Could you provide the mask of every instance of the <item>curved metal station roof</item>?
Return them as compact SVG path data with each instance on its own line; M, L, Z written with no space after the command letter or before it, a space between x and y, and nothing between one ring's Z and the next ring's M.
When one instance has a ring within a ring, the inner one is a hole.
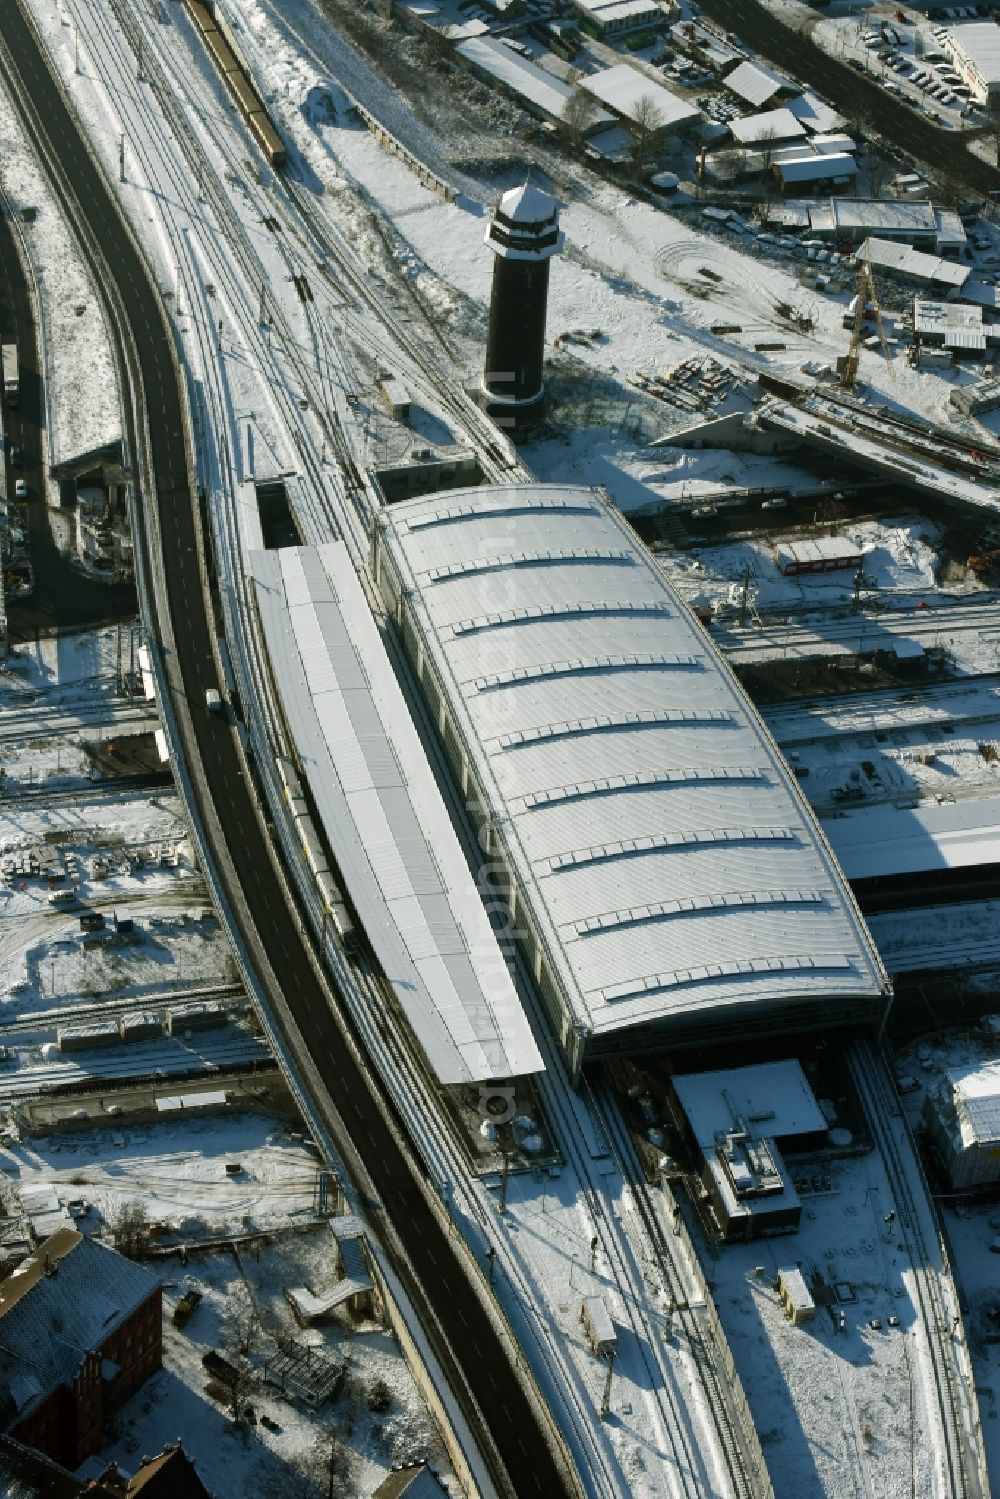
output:
M381 542L395 566L428 657L445 690L465 746L538 927L580 1023L596 1033L737 1003L877 997L889 984L847 885L780 752L720 655L623 518L598 492L581 487L530 484L449 492L395 505L381 519Z
M291 548L250 554L259 610L280 702L330 848L380 966L440 1082L492 1081L543 1069L543 1064L483 904L346 547L338 541L318 548Z

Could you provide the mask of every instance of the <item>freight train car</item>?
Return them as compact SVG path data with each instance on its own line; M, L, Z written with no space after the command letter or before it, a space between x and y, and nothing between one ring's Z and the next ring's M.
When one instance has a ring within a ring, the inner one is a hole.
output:
M286 150L279 134L269 117L263 101L216 21L213 11L200 0L185 0L188 12L220 76L226 85L253 138L271 165L281 168L286 162Z

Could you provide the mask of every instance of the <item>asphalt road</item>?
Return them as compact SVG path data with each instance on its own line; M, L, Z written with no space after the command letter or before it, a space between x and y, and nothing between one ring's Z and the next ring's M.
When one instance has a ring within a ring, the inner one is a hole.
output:
M1000 171L966 150L959 132L942 129L918 111L892 98L879 83L852 68L814 43L807 35L785 24L772 8L758 0L701 0L701 10L722 27L737 34L752 53L757 53L828 99L850 122L862 116L871 118L879 134L944 178L959 180L975 194L983 195L1000 186Z
M525 1392L503 1344L468 1283L453 1240L427 1205L416 1181L416 1164L400 1151L386 1118L391 1108L345 1046L291 916L243 781L233 729L205 707L205 688L219 686L197 557L192 478L186 463L180 397L154 291L121 224L106 185L87 152L17 4L0 5L0 31L14 59L24 95L40 103L45 130L80 203L86 204L90 226L112 271L137 344L157 491L156 495L178 666L204 773L239 886L229 891L233 911L252 945L252 923L284 988L284 995L315 1066L393 1226L409 1255L410 1267L397 1266L419 1313L428 1301L447 1337L447 1346L425 1325L457 1398L467 1405L457 1364L488 1423L504 1462L509 1489L521 1499L538 1494L548 1499L575 1493L551 1453L536 1409Z

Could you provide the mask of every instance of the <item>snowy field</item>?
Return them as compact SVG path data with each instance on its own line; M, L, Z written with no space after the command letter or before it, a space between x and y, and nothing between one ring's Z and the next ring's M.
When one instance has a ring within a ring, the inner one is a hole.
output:
M186 1267L174 1256L151 1262L164 1281L164 1369L149 1380L118 1416L102 1457L129 1470L141 1456L180 1438L216 1499L268 1499L305 1493L303 1471L317 1482L316 1493L326 1495L325 1470L316 1463L318 1446L326 1457L332 1435L338 1440L338 1494L367 1496L393 1465L425 1458L446 1475L447 1458L391 1334L377 1323L338 1316L330 1327L300 1331L282 1294L286 1287L329 1284L337 1279L333 1236L313 1211L318 1164L297 1131L264 1115L232 1115L208 1120L128 1128L115 1137L104 1131L35 1138L0 1146L0 1180L7 1205L16 1211L22 1194L28 1203L86 1204L80 1226L90 1233L115 1222L123 1207L142 1204L148 1221L183 1235L187 1242L234 1233L258 1232L269 1237L259 1250L191 1252ZM235 1359L245 1341L255 1368L289 1336L347 1365L347 1384L331 1403L314 1411L251 1378L242 1393L255 1407L258 1425L236 1427L225 1405L207 1395L202 1355L212 1347ZM190 1288L204 1297L185 1329L174 1328L170 1319L175 1302ZM387 1408L379 1412L368 1405L382 1382ZM244 1168L238 1178L227 1177L225 1168L236 1161ZM274 1422L274 1430L260 1424L262 1414Z
M725 543L716 547L702 545L679 552L663 552L657 557L666 575L691 602L729 610L749 568L751 598L760 613L794 612L800 614L837 608L853 602L855 581L853 570L817 575L784 576L779 563L783 543L804 539L800 528L792 528L784 536L779 522L768 535ZM882 521L844 522L837 525L836 535L863 555L865 598L891 596L895 607L914 607L939 593L934 573L937 528L926 520L910 517ZM768 483L774 480L756 478L747 482Z
M966 1310L965 1317L989 1469L996 1485L1000 1472L1000 1343L997 1339L1000 1304L1000 1260L988 1247L1000 1237L1000 1204L996 1200L977 1203L944 1202L940 1205L959 1290ZM896 1074L908 1080L901 1100L912 1128L920 1130L926 1094L942 1082L946 1071L979 1065L997 1058L996 1042L973 1032L952 1032L920 1039L895 1056Z
M800 1231L751 1244L722 1246L710 1269L716 1303L757 1424L777 1494L787 1496L823 1495L896 1499L899 1495L932 1491L927 1443L910 1423L924 1421L921 1364L908 1258L882 1220L893 1201L877 1155L828 1163L820 1177L806 1178ZM830 1291L837 1284L843 1299L817 1309L814 1321L796 1328L787 1319L772 1288L779 1266L800 1266L808 1281L816 1274ZM900 1318L899 1327L888 1326L889 1316ZM844 1331L838 1330L838 1313L844 1313Z
M46 395L46 421L49 462L59 465L121 437L121 416L117 379L105 317L72 232L25 135L19 117L4 91L0 88L0 185L12 211L35 210L31 221L21 220L14 228L30 260L29 278L34 282Z

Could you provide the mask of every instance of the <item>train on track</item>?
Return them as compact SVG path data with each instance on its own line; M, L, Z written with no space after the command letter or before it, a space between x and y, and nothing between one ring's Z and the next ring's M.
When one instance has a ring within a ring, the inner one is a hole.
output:
M358 948L358 930L348 905L333 873L307 804L300 782L292 762L287 757L277 756L275 760L284 799L288 807L307 863L319 891L324 908L347 953L353 954Z
M201 0L185 0L187 10L211 58L252 135L270 164L275 167L283 167L286 161L285 147L267 112L265 105L243 65L237 58L223 28L210 7Z

